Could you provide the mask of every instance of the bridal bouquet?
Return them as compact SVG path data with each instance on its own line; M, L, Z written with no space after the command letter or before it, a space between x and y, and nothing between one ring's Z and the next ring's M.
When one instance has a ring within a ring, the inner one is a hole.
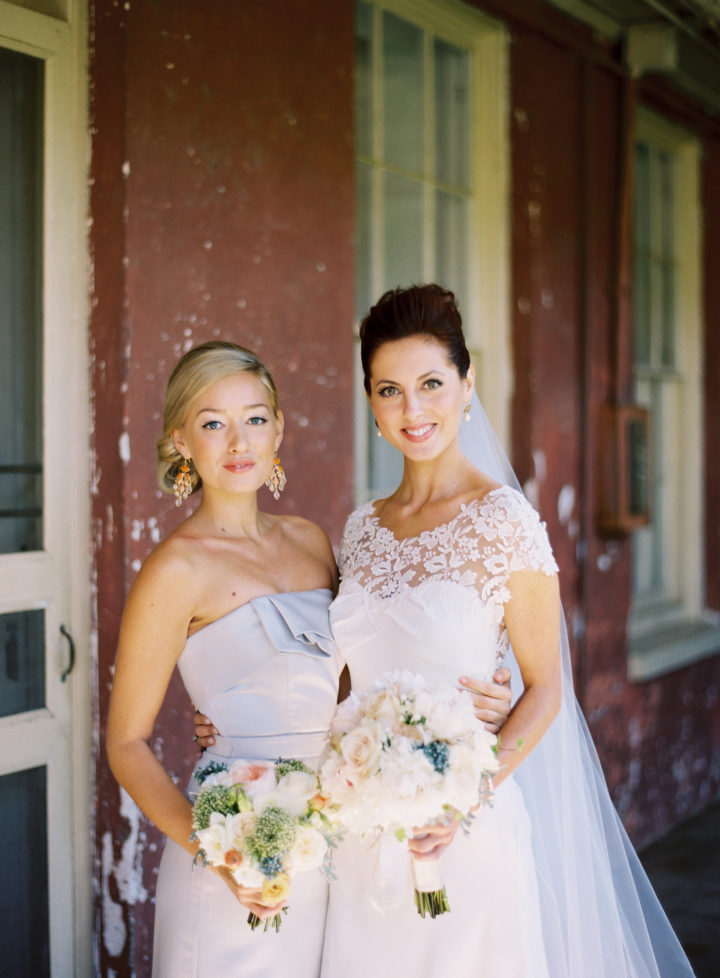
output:
M422 677L405 671L386 673L371 688L360 695L351 694L337 708L330 726L329 742L319 770L322 788L345 830L357 836L379 838L382 833L393 833L401 840L413 835L413 828L448 818L469 819L475 806L492 801L492 777L499 768L495 750L496 739L475 716L471 695L445 683L427 684ZM433 917L450 910L445 889L437 871L437 862L412 859L416 906L420 915Z
M198 857L205 863L226 867L238 884L262 890L262 902L270 906L287 898L292 877L296 872L322 868L328 876L332 876L332 852L338 841L338 830L324 811L326 799L321 792L318 775L302 762L294 759L280 759L276 763L238 760L228 765L215 761L195 774L202 787L193 805L193 837L201 843ZM265 928L280 929L281 915L277 914L265 920ZM253 931L262 921L252 911L247 920Z

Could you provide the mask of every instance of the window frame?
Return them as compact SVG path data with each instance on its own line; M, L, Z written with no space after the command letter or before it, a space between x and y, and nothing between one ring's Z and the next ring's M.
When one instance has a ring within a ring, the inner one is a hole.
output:
M508 36L505 26L456 0L366 0L372 7L404 19L425 32L467 51L470 57L469 85L471 94L469 122L470 188L467 255L468 295L458 296L466 337L475 370L477 391L500 439L506 443L510 432L512 377L510 297L510 245L509 190L510 168L509 115L510 102ZM372 497L374 488L369 485L369 444L366 401L359 355L359 345L356 341L354 398L355 500L357 505ZM378 298L383 287L381 250L371 246L370 290L373 298ZM423 281L432 280L431 248L424 247ZM378 239L382 216L373 211L371 235ZM357 342L359 323L353 329Z
M675 476L665 494L676 501L664 531L669 540L662 552L672 560L676 593L659 600L640 601L633 592L628 627L629 648L628 669L630 678L637 681L650 679L709 655L720 647L720 616L705 608L703 487L704 483L703 394L702 236L700 182L701 147L697 136L640 107L636 122L636 140L673 157L675 171L673 212L676 279L674 303L675 335L675 366L667 371L668 383L678 384L676 425L659 425L651 414L651 439L677 443L675 451L680 463L672 468ZM649 373L633 364L634 383Z

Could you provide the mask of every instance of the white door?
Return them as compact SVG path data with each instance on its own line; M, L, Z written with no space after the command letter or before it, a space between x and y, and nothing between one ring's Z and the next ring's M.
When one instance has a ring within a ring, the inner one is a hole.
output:
M0 824L2 828L4 886L0 887L0 973L8 978L62 978L89 972L89 738L88 629L87 430L84 223L86 184L84 63L79 26L0 2L0 550Z

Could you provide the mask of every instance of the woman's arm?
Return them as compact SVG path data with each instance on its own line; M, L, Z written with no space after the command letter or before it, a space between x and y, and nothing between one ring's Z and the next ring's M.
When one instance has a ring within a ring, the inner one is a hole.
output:
M143 811L163 832L188 851L194 854L198 845L189 841L191 830L191 805L175 785L150 748L148 743L174 667L186 641L188 625L193 613L189 600L192 590L184 560L172 557L172 550L166 546L152 553L141 570L130 592L122 620L108 720L107 739L108 760L114 775Z
M107 738L107 755L113 774L151 821L170 838L194 856L199 848L197 841L191 841L192 823L192 805L174 783L155 756L148 743L174 667L186 641L188 625L193 613L190 597L193 593L192 576L185 560L174 558L162 550L153 553L143 567L131 590L123 616L108 719ZM259 903L261 891L241 887L226 873L210 867L220 875L241 903L262 918L274 914L282 904L267 908Z
M557 576L529 570L513 572L508 581L510 598L505 607L505 625L523 680L524 690L511 712L499 735L498 748L501 768L494 780L497 786L513 771L538 743L558 712L561 702L561 664L559 650L559 638L561 609Z

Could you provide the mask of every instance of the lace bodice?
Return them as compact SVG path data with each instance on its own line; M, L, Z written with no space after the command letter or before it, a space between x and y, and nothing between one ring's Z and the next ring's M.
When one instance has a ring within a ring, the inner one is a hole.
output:
M509 600L508 579L515 570L537 570L549 574L555 573L557 568L545 529L537 513L519 491L503 486L461 507L460 512L450 521L414 537L399 539L387 528L380 525L372 502L359 507L347 520L340 551L341 595L361 589L376 598L391 599L415 590L427 591L431 584L455 584L478 599L495 627L495 645L497 661L501 660L507 648L504 620L504 605Z

